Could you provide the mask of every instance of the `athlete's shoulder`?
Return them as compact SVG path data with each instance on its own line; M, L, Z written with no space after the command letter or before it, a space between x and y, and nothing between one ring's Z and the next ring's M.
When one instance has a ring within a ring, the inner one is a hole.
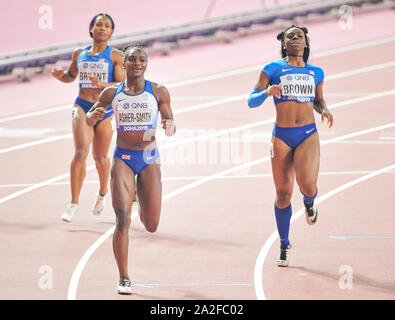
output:
M114 98L120 84L121 83L115 83L110 86L105 88L100 94L100 101L112 101L113 97Z
M163 85L155 82L149 81L151 85L152 90L156 91L167 92L168 92L168 89Z
M86 49L82 47L77 47L79 48L75 48L73 51L72 57L74 58L80 56L78 55L82 54L80 53Z
M269 62L268 63L264 65L263 69L268 68L279 68L285 65L286 64L284 60L283 59L280 59L276 60Z
M323 69L320 67L307 63L306 62L306 67L311 70L317 71L318 72L322 72L323 74Z
M152 92L159 102L160 101L166 101L170 99L170 95L169 91L164 85L154 82L152 82L150 81Z
M265 65L264 66L261 71L266 74L269 78L271 80L276 77L277 74L278 76L278 70L281 70L281 67L285 65L285 63L283 59L279 59L270 62Z
M324 77L324 70L320 67L316 66L306 63L306 66L309 71L313 73L315 77L319 79L319 81L322 81Z
M123 52L120 50L116 48L112 47L111 48L110 55L114 57L115 58L122 58L123 56Z

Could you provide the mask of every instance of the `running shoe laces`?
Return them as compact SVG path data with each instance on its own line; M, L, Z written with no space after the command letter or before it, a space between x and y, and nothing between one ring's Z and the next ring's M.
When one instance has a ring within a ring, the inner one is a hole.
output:
M277 265L280 267L287 267L289 264L289 255L290 249L293 247L290 245L286 245L288 246L280 246L280 256L278 260L277 261Z
M119 280L118 289L118 293L121 294L131 294L131 281L128 279L124 279L126 278Z

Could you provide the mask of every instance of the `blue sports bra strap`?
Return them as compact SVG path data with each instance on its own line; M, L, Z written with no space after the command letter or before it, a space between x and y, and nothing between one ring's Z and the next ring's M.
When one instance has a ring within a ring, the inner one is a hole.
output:
M145 80L146 82L145 87L145 91L149 92L149 93L153 94L152 86L150 81L149 80Z
M114 97L120 93L123 89L124 83L124 81L122 81L118 86L118 87L114 96Z
M111 46L107 46L106 50L102 53L104 53L104 55L108 55L110 58L111 48L112 50Z

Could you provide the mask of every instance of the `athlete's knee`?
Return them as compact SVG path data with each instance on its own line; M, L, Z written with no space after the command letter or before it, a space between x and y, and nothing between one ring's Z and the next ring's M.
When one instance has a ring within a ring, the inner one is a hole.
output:
M145 228L148 232L153 233L155 233L157 230L159 224L159 220L158 222L145 222Z
M301 193L306 196L311 197L315 196L317 192L317 189L316 184L312 184L310 185L306 185L300 188Z
M156 232L159 224L159 218L148 218L144 217L143 221L145 228L148 232L152 233Z
M96 163L103 165L109 160L108 156L105 154L95 154L94 152L93 157Z
M85 148L77 148L74 156L75 160L80 161L85 161L87 159L89 152L89 150Z
M289 205L292 196L292 192L289 190L285 190L279 189L276 191L276 195L277 205L281 207Z
M116 226L118 230L128 230L130 226L131 222L131 218L130 215L127 214L126 210L118 209L116 211L115 209L116 219Z

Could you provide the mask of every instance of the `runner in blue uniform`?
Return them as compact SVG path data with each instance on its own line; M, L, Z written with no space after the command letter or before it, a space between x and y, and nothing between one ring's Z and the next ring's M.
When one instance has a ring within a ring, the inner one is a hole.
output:
M327 119L330 128L333 124L333 117L326 105L323 95L324 72L321 68L313 66L307 63L310 50L309 41L306 28L293 25L277 36L281 43L282 59L271 62L264 66L256 85L248 100L249 108L259 107L268 96L273 96L276 109L276 120L274 125L270 150L273 177L276 190L276 198L274 207L277 226L280 238L280 256L277 262L278 266L289 266L289 252L291 247L289 239L289 230L292 211L291 200L295 178L303 197L306 219L308 224L313 225L317 220L318 210L313 203L318 191L317 184L319 169L320 144L314 116L313 109L321 115L322 120Z
M99 99L88 113L86 121L89 126L93 126L104 117L108 108L112 105L114 110L117 127L117 137L111 173L111 184L112 202L116 217L116 226L113 237L113 249L119 272L118 294L131 294L131 283L128 271L128 252L129 238L128 233L131 221L131 208L137 192L140 218L147 231L155 232L158 226L160 217L162 192L161 175L158 151L155 138L158 114L160 113L162 127L165 131L166 135L171 136L176 132L170 102L170 95L165 86L145 80L144 76L147 66L147 55L141 46L130 45L124 48L124 64L128 78L119 84L107 88L100 94Z
M91 144L97 171L99 176L100 188L94 204L93 213L97 216L103 211L107 193L110 165L110 160L108 156L108 150L111 142L113 130L112 122L113 118L113 111L110 107L103 119L92 128L88 127L85 122L86 114L96 101L101 91L114 83L125 80L125 72L123 68L122 52L107 45L114 29L114 22L109 15L101 13L95 16L90 23L89 32L93 40L93 44L83 48L76 49L73 54L71 63L67 71L59 67L52 70L52 75L57 79L65 83L74 81L78 76L79 82L79 93L72 110L72 128L74 140L75 152L70 168L71 200L61 219L70 223L79 206L79 196L86 174L86 162Z

